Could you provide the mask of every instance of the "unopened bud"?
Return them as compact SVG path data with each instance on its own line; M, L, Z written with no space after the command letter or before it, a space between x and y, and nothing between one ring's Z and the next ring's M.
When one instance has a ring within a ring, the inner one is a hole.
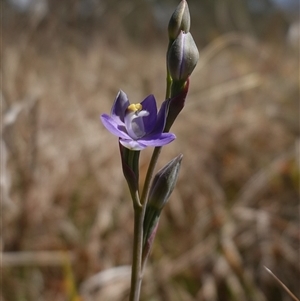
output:
M173 14L170 19L168 27L169 38L171 41L175 40L180 33L182 31L186 33L189 32L190 28L190 15L188 5L186 1L187 0L182 0L175 10Z
M181 32L171 46L168 52L168 58L167 56L168 64L168 68L173 81L185 82L189 77L193 71L198 61L199 57L199 53L197 47L191 34L187 33Z
M164 167L158 172L154 178L150 191L149 199L146 210L145 215L143 228L144 232L143 236L144 254L143 256L147 256L149 252L154 239L155 233L156 233L161 211L167 202L171 194L174 189L178 176L181 163L183 155L181 154L172 160Z
M158 210L162 210L162 209L168 200L175 186L177 180L182 159L183 155L181 154L172 160L164 167L157 173L153 180L152 186L150 192L148 206L153 206Z

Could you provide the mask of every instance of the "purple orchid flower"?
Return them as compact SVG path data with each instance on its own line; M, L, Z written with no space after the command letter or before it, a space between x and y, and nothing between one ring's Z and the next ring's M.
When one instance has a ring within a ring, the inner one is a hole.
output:
M156 100L153 95L147 96L141 103L135 104L130 104L126 94L122 91L119 91L112 108L110 116L106 114L101 114L101 119L104 126L114 135L119 137L121 144L125 147L132 150L141 150L149 146L157 147L165 145L171 142L176 138L174 134L170 133L163 133L166 119L166 102L163 103L158 113L157 112Z

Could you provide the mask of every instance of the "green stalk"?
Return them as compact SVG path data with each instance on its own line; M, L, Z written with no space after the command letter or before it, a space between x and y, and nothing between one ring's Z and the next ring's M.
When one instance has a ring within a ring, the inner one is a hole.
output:
M135 195L132 195L134 206L134 234L133 249L132 266L131 283L131 287L129 301L139 301L140 297L140 293L143 274L144 266L145 268L146 260L142 264L143 242L143 225L147 204L151 181L153 176L154 170L161 152L161 147L156 147L153 152L148 168L144 185L142 193L141 199L140 199L137 191ZM166 95L166 99L170 98L172 93L172 79L169 73L168 66L167 67L167 75L166 82L167 80ZM132 165L136 167L136 157L132 157L130 158ZM169 42L168 50L171 45Z
M158 147L154 149L153 153L148 169L144 186L142 195L141 200L134 200L134 204L141 204L141 206L134 206L134 235L133 248L132 269L131 282L130 301L139 301L140 295L140 290L143 276L142 267L143 238L143 225L146 208L150 185L154 170L156 164L162 147Z
M129 165L132 169L137 179L137 183L139 178L139 158L140 152L138 151L134 151L128 150L128 163ZM138 183L137 184L137 188L133 191L131 191L131 194L134 206L134 211L136 208L137 207L141 207L140 199L139 194L138 187Z
M141 199L141 203L143 207L146 207L147 203L148 196L150 187L151 180L153 176L154 170L160 154L161 150L162 147L156 147L153 152L149 165L146 176Z
M141 204L140 199L138 188L138 184L137 182L135 188L130 189L132 199L133 203L134 213L134 228L133 247L132 260L131 283L131 287L129 301L139 301L142 278L141 269L142 269L141 262L142 258L143 236L143 208ZM136 177L138 183L139 176L139 151L134 151L128 150L126 155L128 164L134 173Z
M134 234L133 249L132 266L131 283L131 287L129 301L139 301L140 297L140 292L142 280L142 258L143 236L143 208L141 207L135 206L134 211Z
M173 81L171 87L170 92L170 96L171 98L176 96L184 90L184 88L186 81L182 80L184 81Z

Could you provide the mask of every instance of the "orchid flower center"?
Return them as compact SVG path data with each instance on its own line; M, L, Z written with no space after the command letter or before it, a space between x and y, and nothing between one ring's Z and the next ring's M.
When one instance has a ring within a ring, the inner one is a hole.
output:
M142 110L142 106L139 102L138 104L133 104L129 105L127 109L128 111L136 113L137 112Z
M126 129L128 134L132 139L136 140L142 137L146 134L145 131L143 117L148 116L149 112L145 110L142 110L142 106L139 102L138 104L132 104L128 106L125 112L125 116L124 118Z

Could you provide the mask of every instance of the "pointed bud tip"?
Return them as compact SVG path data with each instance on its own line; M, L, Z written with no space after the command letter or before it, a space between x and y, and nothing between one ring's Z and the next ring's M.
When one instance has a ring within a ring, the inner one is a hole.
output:
M171 17L169 22L168 29L169 38L171 41L175 40L180 33L180 31L189 32L190 28L190 15L188 5L186 0L182 0L177 7Z

